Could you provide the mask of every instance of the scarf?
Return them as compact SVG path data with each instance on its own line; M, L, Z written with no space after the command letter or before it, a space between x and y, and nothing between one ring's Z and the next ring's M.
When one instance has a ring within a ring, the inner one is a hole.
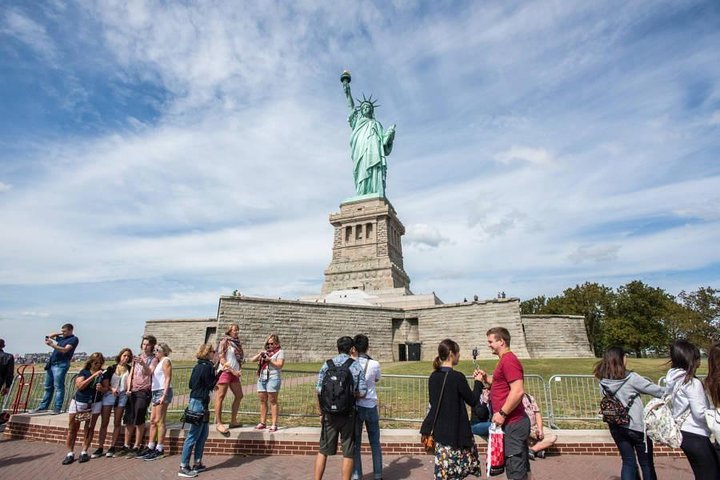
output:
M221 352L222 356L224 357L229 347L233 348L234 354L240 366L244 361L244 352L239 339L235 339L229 336L225 336L222 341Z
M271 349L267 349L265 353L265 357L261 356L258 361L258 365L257 376L260 377L265 371L266 379L269 378L269 364L272 356L276 354L280 350L280 346L275 346Z

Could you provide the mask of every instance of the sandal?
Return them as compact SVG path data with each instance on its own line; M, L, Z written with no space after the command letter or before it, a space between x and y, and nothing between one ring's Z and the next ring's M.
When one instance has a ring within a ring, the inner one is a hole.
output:
M257 423L259 424L254 427L255 430L262 430L266 428L266 424L262 423Z
M229 435L230 433L228 428L222 424L216 424L216 431L222 434L223 435Z
M230 429L237 428L243 427L241 423L230 423L229 426Z
M278 429L279 428L275 425L273 425L268 428L269 433L270 432L276 432Z

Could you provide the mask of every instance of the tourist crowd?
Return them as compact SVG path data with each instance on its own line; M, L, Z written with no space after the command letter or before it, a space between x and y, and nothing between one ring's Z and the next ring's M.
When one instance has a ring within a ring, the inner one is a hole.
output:
M428 382L429 406L420 430L425 447L434 455L434 479L455 479L481 475L481 461L474 436L500 435L500 458L487 462L492 474L502 472L511 480L530 478L530 460L545 457L545 451L556 443L558 436L544 433L542 415L535 399L524 390L524 366L510 348L510 332L501 326L487 331L488 348L500 359L491 375L476 366L471 389L464 374L455 370L460 358L460 346L450 338L440 342ZM600 410L621 457L621 480L657 478L653 461L653 441L683 449L696 479L720 479L720 446L715 435L720 429L720 342L712 346L708 353L708 374L703 383L695 376L701 360L699 348L685 340L676 340L670 347L669 369L664 388L627 369L627 358L623 348L610 347L593 369L603 394ZM130 347L122 348L109 366L101 352L92 353L74 380L75 391L68 407L69 425L63 466L100 457L128 457L151 461L165 457L166 413L173 398L171 348L151 335L143 336L137 356ZM337 355L323 364L316 383L321 422L319 448L315 463L315 480L322 479L328 457L336 454L341 441L343 480L363 478L360 451L363 426L367 431L375 480L382 479L382 457L376 384L381 378L380 364L369 356L369 338L361 334L337 339ZM189 426L182 449L178 476L192 478L207 468L203 462L203 450L209 433L211 393L215 392L215 430L224 435L239 425L238 413L243 394L241 380L245 356L239 337L239 325L231 324L216 346L200 344L188 385L190 389L183 419ZM261 415L255 429L277 432L281 375L285 360L278 336L270 333L265 340L263 349L248 359L257 364L257 389ZM71 324L64 324L59 332L45 336L45 342L53 351L45 366L44 396L34 413L51 410L55 415L63 410L65 377L78 341ZM222 405L229 389L233 395L229 425L222 422ZM77 459L74 449L80 427L84 432L82 449ZM5 368L11 356L3 351L5 341L0 339L0 362ZM3 367L1 380L2 394L7 394L10 383ZM663 399L644 406L640 394ZM90 453L98 418L100 418L96 449ZM148 411L150 422L147 445L143 445ZM111 418L113 426L111 439L106 442Z

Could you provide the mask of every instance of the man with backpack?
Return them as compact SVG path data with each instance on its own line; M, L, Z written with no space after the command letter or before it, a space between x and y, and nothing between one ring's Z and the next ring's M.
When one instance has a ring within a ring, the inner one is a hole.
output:
M355 402L357 398L361 398L366 395L367 389L363 368L354 360L350 356L353 345L353 338L344 336L337 340L338 355L326 362L320 370L316 386L320 408L321 422L321 433L318 452L315 464L315 480L322 480L328 456L337 454L338 436L341 440L343 458L342 469L342 480L350 480L353 467L355 440L354 434L355 424Z

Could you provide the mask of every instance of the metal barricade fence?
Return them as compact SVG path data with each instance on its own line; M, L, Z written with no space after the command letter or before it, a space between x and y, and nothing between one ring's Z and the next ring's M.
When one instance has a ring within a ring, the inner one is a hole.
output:
M598 414L601 396L598 379L591 375L552 375L547 384L550 408L548 409L549 425L553 428L559 428L558 421L573 421L596 422L601 419Z
M597 379L591 375L552 375L546 383L542 376L530 374L524 377L524 390L534 396L541 409L547 426L553 428L602 427L598 412L601 393ZM421 423L428 409L428 375L405 375L385 374L376 385L380 417L385 427ZM279 397L280 415L284 417L317 417L318 409L316 389L317 371L282 370L282 386ZM192 366L173 367L173 399L168 409L169 413L178 414L186 407L189 397L189 382ZM254 369L244 369L242 381L244 396L239 412L244 415L259 415L259 405L255 387L257 378ZM28 409L37 408L44 394L45 372L41 370L35 374L29 398ZM69 372L65 380L66 392L62 410L66 410L75 391L74 382L77 372ZM231 407L233 395L228 391L223 407L226 416ZM18 382L14 382L9 393L9 398L14 398ZM664 377L657 382L662 386L664 382Z

